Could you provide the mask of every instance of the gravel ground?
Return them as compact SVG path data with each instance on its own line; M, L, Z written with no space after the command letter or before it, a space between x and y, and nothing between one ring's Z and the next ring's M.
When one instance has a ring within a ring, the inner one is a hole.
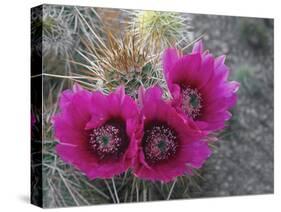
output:
M236 195L273 193L273 80L273 20L221 16L199 15L192 15L195 37L205 32L204 40L205 47L217 55L226 54L227 56L226 62L229 66L231 70L231 77L235 80L239 70L243 69L249 75L244 74L240 79L244 80L239 91L239 100L228 128L220 137L220 141L216 144L217 148L205 167L202 175L204 179L201 186L202 191L194 193L194 197L202 197ZM263 29L259 31L247 30L252 26Z

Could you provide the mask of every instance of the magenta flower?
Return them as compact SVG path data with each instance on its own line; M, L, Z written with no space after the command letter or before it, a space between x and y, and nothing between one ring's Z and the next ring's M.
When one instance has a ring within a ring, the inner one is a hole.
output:
M239 83L234 81L228 81L229 69L224 63L225 59L224 55L216 58L207 51L203 52L203 45L201 41L194 44L194 46L191 54L180 56L176 49L167 49L164 53L164 74L171 94L173 98L173 104L186 118L194 120L196 124L200 129L209 131L222 129L225 125L225 121L229 120L231 116L229 109L235 105L237 100L237 92L239 88Z
M59 104L61 112L53 118L55 136L59 141L56 147L58 155L66 162L73 165L78 169L87 175L88 179L103 178L110 178L125 171L131 166L137 150L137 145L135 136L135 132L137 127L139 114L137 107L133 99L126 95L123 87L119 87L116 91L106 96L100 92L89 92L77 86L72 90L66 90L61 94Z
M134 168L134 172L137 177L150 180L158 180L166 182L173 180L175 177L183 175L186 173L192 174L192 169L201 167L206 159L210 156L211 152L206 142L202 141L204 135L196 130L189 126L188 122L184 122L182 118L173 107L162 99L162 93L161 89L157 87L149 88L145 93L142 89L139 95L141 105L142 125L142 129L139 140L139 149Z

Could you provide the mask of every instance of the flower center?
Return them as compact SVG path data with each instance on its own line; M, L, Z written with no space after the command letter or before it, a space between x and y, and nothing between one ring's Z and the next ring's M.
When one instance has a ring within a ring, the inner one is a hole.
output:
M97 155L99 159L104 160L115 160L120 158L124 153L128 146L129 140L126 133L125 123L123 121L119 120L115 119L117 120L111 120L107 122L103 125L97 128L91 130L89 136L89 145L91 150Z
M171 159L176 154L178 146L177 135L176 137L176 132L172 129L166 124L161 122L156 122L152 123L151 123L145 128L144 133L144 135L142 141L142 145L145 157L146 160L148 164L153 165Z
M192 89L186 86L185 86L183 87L182 88L182 109L186 115L187 114L190 117L194 119L198 118L198 117L200 114L202 106L202 99L201 95L198 91L197 89Z

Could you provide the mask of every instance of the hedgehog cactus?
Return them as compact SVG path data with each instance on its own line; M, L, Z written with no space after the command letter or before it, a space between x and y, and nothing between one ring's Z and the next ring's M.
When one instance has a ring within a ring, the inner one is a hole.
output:
M73 32L68 27L68 26L67 22L63 19L61 11L54 7L55 8L49 7L45 7L44 10L42 25L43 37L43 55L54 56L62 56L60 57L65 58L69 55L70 55L73 50L74 45L75 41L73 37Z
M96 10L87 8L48 6L45 11L42 23L44 42L44 67L51 72L46 72L46 76L57 77L62 80L62 86L58 87L54 84L50 85L52 90L58 94L62 92L66 82L75 82L84 88L105 93L113 93L120 84L124 86L126 94L136 99L139 87L148 88L157 84L164 90L164 96L168 96L168 91L162 70L162 52L169 46L181 41L187 42L188 27L186 26L187 18L176 13L144 11L134 13L121 33L107 26L102 17ZM130 170L109 180L98 179L90 181L76 169L64 163L55 152L54 147L56 143L50 119L45 117L46 137L50 142L44 144L43 166L44 172L48 177L44 179L45 195L44 204L50 207L56 206L79 205L98 203L159 200L160 199L181 198L189 196L189 191L197 188L200 181L198 174L192 176L179 177L173 182L164 184L160 182L150 182L136 178ZM57 111L59 106L53 102L52 96L50 94L46 100L46 117L52 117ZM47 180L49 176L55 176L51 183ZM72 194L79 194L79 198ZM61 198L57 201L57 195ZM62 68L65 64L66 69Z
M83 43L88 51L79 50L79 53L85 60L88 65L84 76L91 76L99 79L99 84L102 84L105 92L110 92L120 85L125 85L126 91L130 96L136 96L136 91L141 86L148 87L156 83L162 79L161 65L159 63L160 55L152 55L149 49L149 46L142 42L136 42L136 35L128 32L124 34L122 38L116 37L111 31L104 31L104 35L107 39L107 42L100 41L92 42L88 41ZM97 85L97 81L94 80L93 84Z
M132 29L136 30L137 36L138 34L139 39L144 40L154 51L158 51L166 47L173 46L179 41L183 39L188 39L191 35L189 22L189 18L179 14L179 13L170 12L150 11L141 11L139 12L135 12L133 16L133 20L130 25Z

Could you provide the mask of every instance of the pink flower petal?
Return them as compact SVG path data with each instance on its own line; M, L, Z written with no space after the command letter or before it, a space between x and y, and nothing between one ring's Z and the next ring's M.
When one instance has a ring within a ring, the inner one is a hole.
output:
M200 40L194 44L193 48L192 53L203 53L203 44L202 40Z

